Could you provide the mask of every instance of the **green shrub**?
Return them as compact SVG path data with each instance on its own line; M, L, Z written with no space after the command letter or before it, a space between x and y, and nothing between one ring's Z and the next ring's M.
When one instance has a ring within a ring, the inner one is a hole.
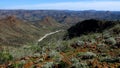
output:
M88 64L85 62L78 62L80 63L75 63L74 65L74 62L72 67L75 68L89 68Z
M103 35L104 39L110 38L111 36L108 31L106 32L104 32Z
M0 53L0 64L5 63L9 61L13 60L13 56L7 52L5 51L1 52Z
M119 42L117 43L116 43L115 47L120 48L120 42Z
M73 64L79 63L79 60L76 58L72 58L71 61Z
M89 68L88 64L86 62L78 64L81 65L77 68Z
M116 40L112 37L111 37L107 39L106 38L105 43L111 45L115 45L116 44Z
M120 25L119 24L117 25L113 28L113 33L118 34L120 33Z
M77 41L77 43L76 41L77 45L82 46L84 45L84 41Z
M77 56L82 58L83 59L93 59L91 58L96 57L96 54L92 52L81 52L77 54Z
M53 66L53 62L47 62L45 63L47 64L43 65L43 68L52 68Z
M97 46L102 47L106 46L105 45L104 43L100 43L98 44L97 45Z
M15 63L8 67L13 68L22 68L25 63L25 61L20 61L19 63Z
M69 66L64 62L62 61L58 64L59 68L67 68Z
M120 63L120 57L114 58L108 57L110 58L104 58L100 61L102 62L115 63L116 62Z

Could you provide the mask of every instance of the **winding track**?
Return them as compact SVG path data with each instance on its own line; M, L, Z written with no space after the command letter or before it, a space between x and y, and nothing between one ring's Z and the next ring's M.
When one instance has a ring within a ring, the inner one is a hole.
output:
M48 36L52 35L53 34L57 33L61 31L65 31L63 30L56 30L58 31L51 32L46 34L37 41L40 42Z

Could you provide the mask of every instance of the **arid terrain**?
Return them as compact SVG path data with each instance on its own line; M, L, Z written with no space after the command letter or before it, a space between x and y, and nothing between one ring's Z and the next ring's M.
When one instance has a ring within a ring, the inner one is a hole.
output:
M97 11L93 10L83 11L77 11L61 10L63 11L57 10L0 10L0 68L120 68L120 12L116 11Z

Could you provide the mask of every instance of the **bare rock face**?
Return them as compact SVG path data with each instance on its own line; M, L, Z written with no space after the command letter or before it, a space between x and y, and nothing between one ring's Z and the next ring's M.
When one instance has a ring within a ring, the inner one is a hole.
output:
M45 17L43 20L44 24L48 25L52 25L50 26L55 25L52 23L57 22L55 20L50 17L46 16L48 17Z
M5 24L12 27L19 24L19 20L15 17L17 16L11 15L13 16L8 16L4 19L2 19Z
M12 27L19 24L19 20L15 17L17 16L11 15L13 16L8 16L0 20L0 26L1 28L5 28L6 25L6 28L11 27Z
M59 23L53 18L49 16L47 16L42 19L42 20L35 24L37 27L42 27L40 26L45 27L52 26L53 27L57 27L61 25L60 23Z
M46 17L45 17L41 23L45 25L54 26L58 25L58 22L53 18L49 16L48 16Z
M9 16L8 15L7 20L11 22L16 22L16 16L12 15L14 16Z

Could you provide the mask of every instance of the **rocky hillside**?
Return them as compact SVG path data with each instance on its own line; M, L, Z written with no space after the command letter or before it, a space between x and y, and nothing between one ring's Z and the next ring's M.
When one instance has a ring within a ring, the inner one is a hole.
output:
M31 43L35 41L40 37L46 33L50 32L48 31L55 29L53 30L57 29L54 27L59 27L60 24L58 23L53 19L48 17L46 18L41 22L40 21L40 26L39 24L36 26L30 23L26 22L21 19L17 18L19 17L13 16L9 16L0 20L0 44L3 45L22 45L30 42ZM46 26L46 28L42 28L41 26Z
M32 25L29 23L23 22L22 20L18 19L14 16L10 16L6 18L0 20L0 37L1 43L0 41L1 44L10 45L21 45L29 41L29 42L33 40L35 40L35 37L36 39L39 35L39 31L41 31L36 27Z

